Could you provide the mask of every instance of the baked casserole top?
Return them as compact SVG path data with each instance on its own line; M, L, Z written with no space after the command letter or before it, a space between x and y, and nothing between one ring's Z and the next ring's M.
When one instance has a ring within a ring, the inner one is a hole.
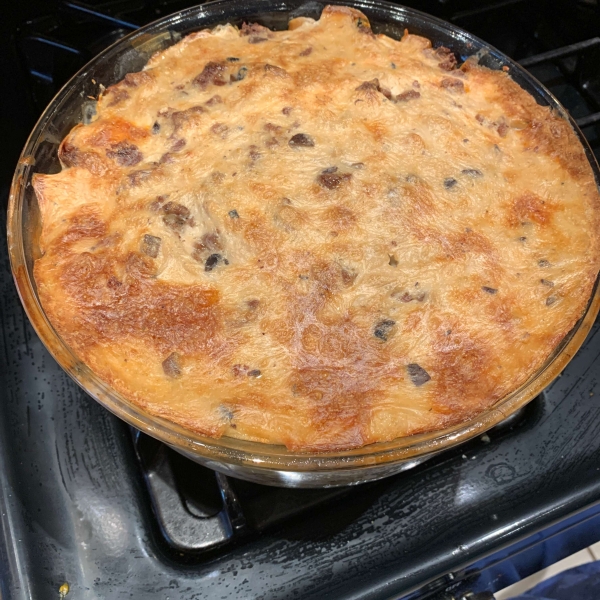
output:
M189 35L101 94L92 123L75 127L60 145L61 173L35 176L34 183L42 217L41 256L34 268L41 302L54 327L82 361L124 397L149 412L211 437L228 436L283 445L295 450L341 450L446 427L475 416L526 382L546 361L585 310L598 272L598 191L585 153L567 120L540 105L505 72L488 70L470 59L460 67L451 51L407 31L400 41L372 33L366 16L354 9L329 6L318 20L294 18L287 31L274 32L259 25L223 26Z

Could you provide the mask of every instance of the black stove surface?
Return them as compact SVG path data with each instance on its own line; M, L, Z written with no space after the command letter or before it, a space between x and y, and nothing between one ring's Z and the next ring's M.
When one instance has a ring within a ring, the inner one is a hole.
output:
M56 598L60 588L79 600L129 598L185 600L204 598L302 598L393 599L417 590L411 597L428 598L443 593L451 579L459 580L475 561L600 501L600 389L598 385L600 344L599 324L562 375L510 423L409 471L376 483L339 490L281 490L229 479L190 462L153 440L132 430L85 395L51 359L24 316L11 278L6 249L2 245L0 273L0 357L0 596L7 599ZM0 25L2 79L2 137L5 147L0 186L6 199L10 174L29 129L58 87L94 54L135 27L191 4L180 0L90 0L75 2L58 1L14 5ZM408 4L450 20L491 42L524 64L555 93L577 119L597 154L600 114L600 12L597 1L561 2L512 0L486 4L474 0L432 0Z

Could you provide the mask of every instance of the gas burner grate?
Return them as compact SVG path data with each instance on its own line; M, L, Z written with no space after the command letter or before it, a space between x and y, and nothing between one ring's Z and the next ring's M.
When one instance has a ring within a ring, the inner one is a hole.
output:
M205 3L201 2L191 2L187 0L102 0L70 1L63 1L64 8L68 10L99 22L103 21L123 28L135 29L145 24L188 7Z
M521 60L520 64L526 68L552 91L557 95L564 98L565 105L576 120L579 127L583 129L600 122L600 81L598 70L600 62L600 36L589 39ZM590 142L597 142L598 136L591 129L586 136ZM578 116L584 112L589 113Z
M323 489L290 489L266 486L228 477L191 461L157 440L131 428L136 455L140 463L152 506L163 540L169 549L191 560L235 542L240 542L255 534L286 524L307 515L311 516L350 495L355 502L360 494L376 493L377 481L359 486ZM535 421L539 416L544 400L542 395L516 412L479 439L434 458L420 468L426 469L436 464L450 460L462 461L478 445L497 441L517 428Z
M211 550L290 520L306 512L347 495L353 488L317 489L304 489L300 490L270 487L231 478L202 466L182 456L158 441L132 428L135 451L140 462L156 518L165 542L172 550L194 554Z

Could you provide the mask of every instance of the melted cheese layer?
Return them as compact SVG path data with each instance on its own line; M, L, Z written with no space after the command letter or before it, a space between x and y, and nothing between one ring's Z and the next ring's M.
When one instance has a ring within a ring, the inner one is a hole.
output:
M130 74L100 97L94 122L74 128L61 145L62 172L34 178L43 224L35 275L42 304L57 331L90 368L133 403L197 432L281 444L296 450L346 449L448 426L472 417L520 386L538 369L582 315L598 271L598 194L586 155L567 122L540 106L504 72L492 72L469 61L458 70L452 53L408 32L399 42L371 32L365 15L348 8L326 7L319 21L295 18L288 31L274 32L257 25L200 31L152 58L142 72Z

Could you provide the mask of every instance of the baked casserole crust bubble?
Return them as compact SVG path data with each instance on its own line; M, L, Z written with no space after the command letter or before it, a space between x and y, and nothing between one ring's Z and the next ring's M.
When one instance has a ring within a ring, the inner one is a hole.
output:
M598 191L585 153L568 121L539 104L504 72L488 70L470 59L460 67L451 52L407 31L400 41L372 33L366 16L352 8L329 6L318 21L303 17L292 20L287 31L273 32L259 25L222 26L192 34L152 58L141 72L129 74L100 97L93 122L75 127L59 146L62 172L33 178L42 218L41 252L34 269L40 300L56 331L96 374L138 407L199 433L278 444L300 451L344 450L447 427L474 417L526 382L539 369L584 314L598 271Z

